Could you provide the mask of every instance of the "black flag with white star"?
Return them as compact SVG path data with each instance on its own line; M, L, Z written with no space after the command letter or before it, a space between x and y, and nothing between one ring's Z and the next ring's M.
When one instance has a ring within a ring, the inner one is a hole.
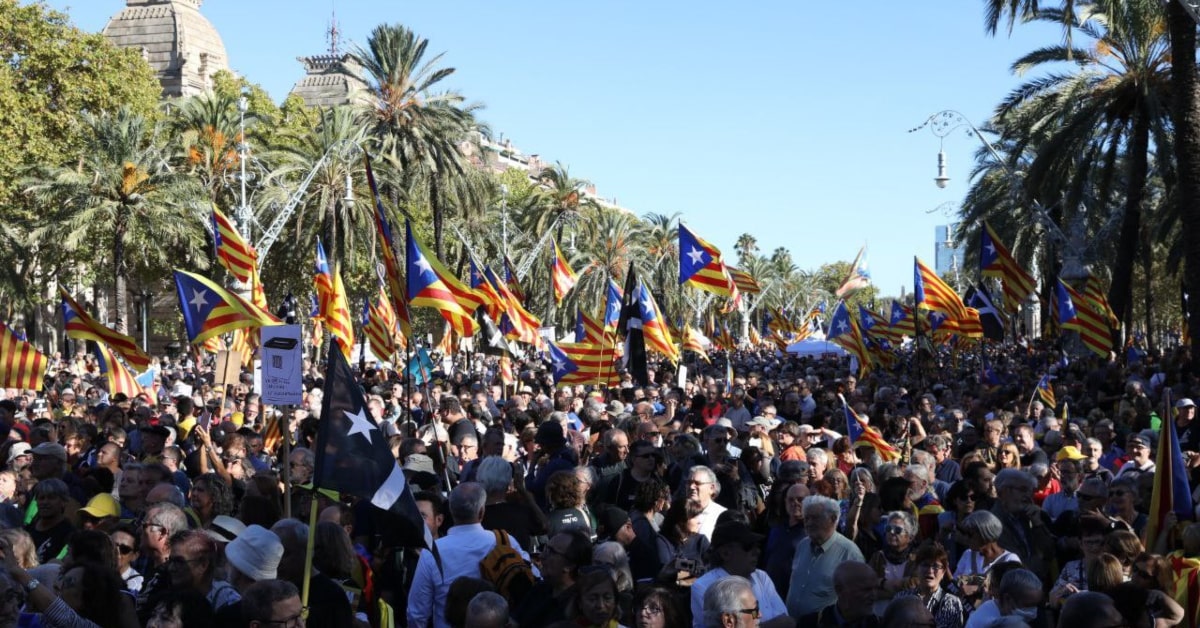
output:
M475 316L479 326L479 332L476 336L476 343L478 351L486 355L512 357L512 352L502 333L482 306L476 309Z
M630 262L622 302L622 307L617 328L619 333L625 333L625 364L635 383L642 386L649 385L649 380L645 339L642 327L643 320L640 284L637 279L633 263Z
M998 341L1003 341L1005 333L1005 325L989 294L983 285L969 287L964 298L965 304L978 310L985 338Z
M316 487L356 496L393 515L386 518L387 524L397 532L397 542L409 546L428 545L429 535L403 472L393 456L386 437L378 427L366 406L363 393L343 355L338 340L330 341L322 409L315 449L314 483Z

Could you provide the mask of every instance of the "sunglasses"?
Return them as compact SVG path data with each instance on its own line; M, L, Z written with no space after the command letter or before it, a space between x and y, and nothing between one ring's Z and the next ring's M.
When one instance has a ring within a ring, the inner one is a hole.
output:
M904 527L895 525L889 525L885 527L885 532L889 534L893 534L900 535L907 533L907 531Z
M116 549L120 555L127 555L133 553L137 549L132 546L121 544L115 544Z

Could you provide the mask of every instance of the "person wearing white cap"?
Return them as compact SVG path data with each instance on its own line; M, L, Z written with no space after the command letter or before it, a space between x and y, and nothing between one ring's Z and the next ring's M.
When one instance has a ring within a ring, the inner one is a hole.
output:
M257 524L248 526L225 547L226 561L230 567L228 575L229 581L237 591L243 592L254 582L275 579L279 563L283 555L284 548L278 536Z
M1186 452L1200 452L1200 423L1194 420L1197 414L1196 405L1192 399L1184 397L1179 399L1175 404L1175 422L1180 450Z

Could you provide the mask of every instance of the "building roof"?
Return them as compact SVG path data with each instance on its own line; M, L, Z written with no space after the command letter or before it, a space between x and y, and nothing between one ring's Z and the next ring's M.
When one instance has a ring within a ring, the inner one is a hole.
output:
M213 26L200 12L201 0L126 0L126 7L112 18L102 32L108 40L119 47L139 49L156 74L162 86L164 97L189 96L211 88L211 78L217 71L229 69L227 54L221 37Z

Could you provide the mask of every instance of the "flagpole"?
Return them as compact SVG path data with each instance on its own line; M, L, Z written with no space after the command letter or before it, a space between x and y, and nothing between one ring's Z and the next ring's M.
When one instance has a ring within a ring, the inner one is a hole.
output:
M290 471L290 430L291 420L294 415L295 405L287 404L286 408L287 412L286 417L282 415L276 417L282 437L282 444L280 453L282 478L284 485L283 513L284 519L290 519L292 515L292 508L291 499L293 487Z
M317 523L319 498L319 494L314 483L313 493L311 499L308 534L306 547L305 566L302 583L301 606L306 619L309 612L308 604L314 555L315 539L315 530Z
M1035 389L1033 392L1027 405L1024 422L1028 420L1029 413L1032 407L1032 403L1036 398L1040 387L1041 379L1039 379L1037 384L1035 384Z

